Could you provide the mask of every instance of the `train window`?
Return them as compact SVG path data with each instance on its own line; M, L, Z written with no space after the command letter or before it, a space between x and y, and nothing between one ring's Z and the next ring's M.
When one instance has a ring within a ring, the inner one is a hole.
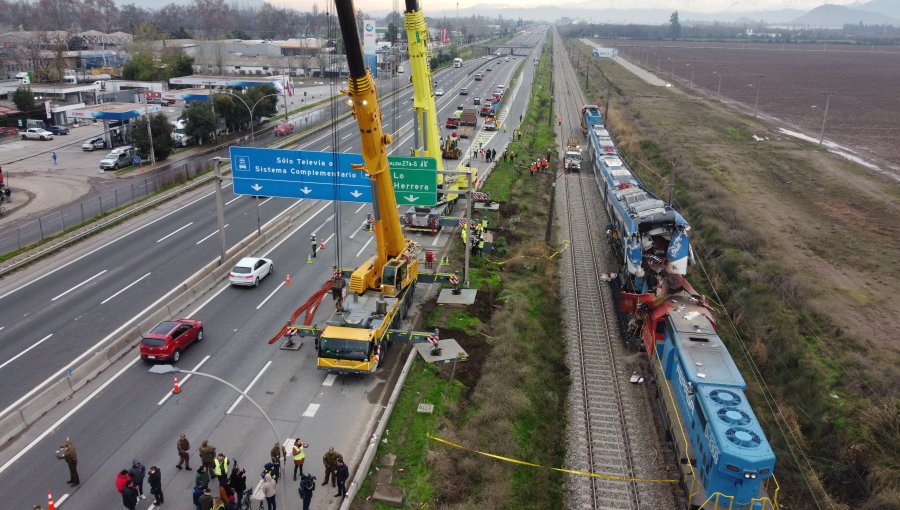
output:
M694 405L695 410L696 408L696 412L701 428L701 430L705 430L707 424L707 420L705 416L699 401L695 396Z
M729 471L738 472L741 470L737 467L732 465L728 465L726 466Z
M770 473L768 468L765 469L763 469L759 470L759 474L762 475Z
M689 340L695 342L709 342L709 339L704 337L689 337Z

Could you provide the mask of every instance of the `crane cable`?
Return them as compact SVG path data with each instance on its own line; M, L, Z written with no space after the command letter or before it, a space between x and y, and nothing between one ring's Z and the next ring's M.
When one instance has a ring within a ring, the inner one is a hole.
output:
M334 194L332 202L334 210L334 267L341 267L341 242L342 204L339 191L340 179L340 168L339 164L340 142L338 121L339 111L342 101L332 100L330 104L331 119L330 123L331 141L331 154L333 173L333 186ZM330 68L337 70L337 76L332 76L329 82L330 97L334 98L340 92L338 85L341 79L341 68L337 63L337 52L332 52L330 56L331 63ZM326 34L329 40L337 40L336 17L332 10L334 2L328 2L326 10L327 22Z

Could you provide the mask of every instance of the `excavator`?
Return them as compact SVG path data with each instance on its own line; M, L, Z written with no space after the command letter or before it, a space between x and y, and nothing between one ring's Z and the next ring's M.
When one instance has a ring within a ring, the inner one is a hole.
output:
M463 151L458 146L458 140L450 136L441 145L433 86L434 82L430 66L431 51L429 46L430 38L425 16L416 0L405 0L404 25L407 32L408 49L414 95L414 119L415 145L413 149L413 156L432 157L436 159L438 172L443 172L442 156L448 159L459 159ZM445 179L443 175L438 173L438 187L453 190L466 190L467 181L464 175ZM449 212L459 195L450 194L444 196L441 202L430 208L430 217L439 217ZM431 225L421 225L409 219L414 217L415 208L411 207L407 216L407 229L431 229ZM477 181L474 174L471 182ZM470 166L459 168L470 170Z
M364 65L352 0L336 0L336 9L347 55L349 71L346 94L359 128L361 139L363 164L353 165L353 170L364 172L369 176L372 192L376 255L350 273L349 292L355 295L328 320L318 339L317 367L332 372L365 374L374 372L385 357L389 342L389 329L397 329L411 306L419 271L418 260L419 245L404 237L387 157L392 135L382 131L383 119L372 74ZM335 282L344 283L337 271L334 277Z

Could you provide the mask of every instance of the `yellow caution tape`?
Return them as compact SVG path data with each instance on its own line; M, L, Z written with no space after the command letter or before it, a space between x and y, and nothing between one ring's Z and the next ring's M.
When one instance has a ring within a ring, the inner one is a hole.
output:
M588 472L545 466L529 462L475 450L463 446L426 433L427 438L456 448L499 460L541 469L546 469L569 474L599 478L610 480L644 483L677 483L679 480L667 479L647 479Z

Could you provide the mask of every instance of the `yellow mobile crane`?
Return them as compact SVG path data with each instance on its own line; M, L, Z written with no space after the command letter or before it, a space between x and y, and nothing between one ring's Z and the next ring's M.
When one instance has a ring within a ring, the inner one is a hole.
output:
M363 165L353 165L354 170L367 172L372 188L376 255L351 273L349 291L355 295L327 322L319 337L317 364L319 369L350 373L372 373L385 356L389 341L389 329L397 328L411 305L418 273L417 245L405 238L400 221L387 156L393 135L382 132L382 116L372 75L365 67L355 20L352 0L336 0L337 13L347 55L349 69L348 88L343 91L348 97L361 134Z
M433 77L430 67L430 36L425 17L418 4L418 0L405 0L404 23L407 33L407 43L410 60L411 76L414 92L414 122L415 144L412 155L436 158L437 163L438 179L438 187L456 190L465 190L468 184L464 175L446 179L440 172L444 170L441 156L457 154L456 159L460 157L461 151L458 147L450 148L459 142L449 138L442 145L440 137L433 85ZM410 207L407 213L405 225L409 229L436 231L439 217L450 212L452 205L459 195L453 194L444 196L433 208ZM470 167L459 167L466 170ZM472 183L476 180L473 174Z

